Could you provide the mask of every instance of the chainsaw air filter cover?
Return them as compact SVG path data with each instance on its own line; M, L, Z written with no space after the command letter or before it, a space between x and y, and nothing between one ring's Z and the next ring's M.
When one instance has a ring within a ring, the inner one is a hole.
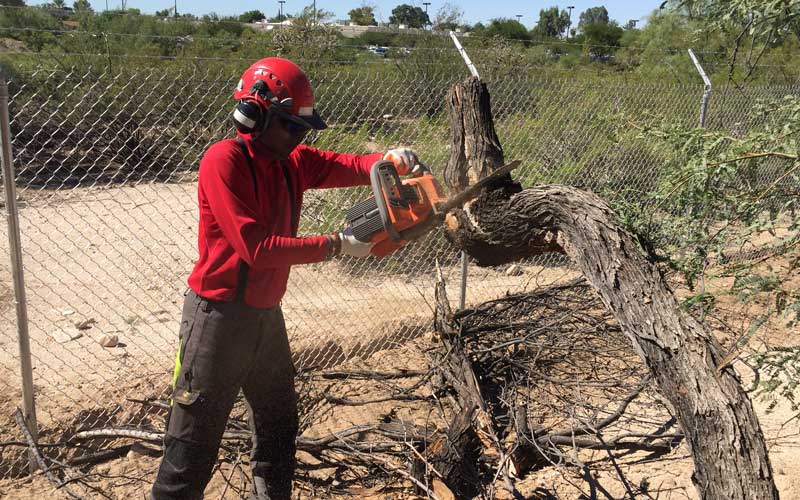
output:
M403 233L427 220L434 212L435 205L444 199L441 189L433 176L428 174L422 176L401 181L392 162L381 160L373 165L370 173L373 196L357 204L347 212L346 221L354 236L361 242L374 242L373 254L380 257L384 256L407 243L408 238L404 237Z

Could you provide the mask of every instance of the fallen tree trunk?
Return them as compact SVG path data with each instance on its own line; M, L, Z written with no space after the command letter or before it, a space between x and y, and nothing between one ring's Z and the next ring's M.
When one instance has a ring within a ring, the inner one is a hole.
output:
M586 277L639 353L682 426L695 463L694 481L702 499L746 500L778 498L764 437L752 406L732 368L723 362L722 349L705 326L683 311L655 265L650 262L632 236L619 226L610 207L594 194L566 186L542 186L521 191L509 176L505 182L497 182L465 209L451 212L447 220L447 237L483 266L503 264L547 252L564 252ZM493 127L488 93L485 86L473 78L452 88L450 94L450 119L452 131L452 156L444 172L445 180L453 193L463 189L464 180L484 176L503 163L503 153Z

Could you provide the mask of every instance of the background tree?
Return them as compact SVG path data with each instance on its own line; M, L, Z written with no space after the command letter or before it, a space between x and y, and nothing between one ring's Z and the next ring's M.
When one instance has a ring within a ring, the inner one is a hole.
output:
M376 26L377 22L374 15L375 9L375 5L362 5L361 7L355 8L348 12L349 19L351 23L361 26Z
M334 13L320 8L314 9L314 4L306 5L301 12L294 16L293 24L298 25L311 25L314 23L322 24L332 19L335 15Z
M606 61L620 44L624 31L616 22L612 21L607 23L592 23L585 26L582 30L581 37L583 40L585 53L589 56L590 60L599 60Z
M433 29L444 31L451 31L463 25L464 13L461 8L446 1L438 10L433 20Z
M292 19L293 15L285 13L281 14L279 10L275 15L275 16L268 18L268 22L273 23L279 23L288 19Z
M251 10L246 12L245 12L238 16L238 21L245 23L253 23L265 20L266 16L259 10Z
M77 13L89 13L93 12L93 8L88 0L75 0L73 4L73 10Z
M587 26L594 24L608 24L610 20L607 9L603 6L589 8L580 14L578 26L578 30L583 33Z
M763 56L769 48L789 37L796 37L800 30L800 0L764 1L746 2L742 0L731 1L685 0L679 2L666 0L661 6L669 5L679 11L700 12L708 22L708 28L719 31L733 30L737 35L734 40L730 62L729 79L735 80L737 63L743 64L745 70L742 79L747 80L753 75Z
M677 13L690 19L709 19L715 17L717 8L715 4L719 3L724 4L730 4L730 1L718 2L715 0L695 0L691 1L679 0L666 0L661 4L660 9L665 9ZM762 1L752 3L754 8L758 3L766 3Z
M24 6L26 5L24 1L25 0L0 0L0 5L3 6L11 6L15 7Z
M498 36L508 40L520 40L529 41L531 37L527 29L519 21L505 18L500 18L496 19L492 19L488 27L482 31L482 35L489 37Z
M392 14L389 19L389 24L401 25L401 24L411 28L423 28L431 22L428 15L422 8L413 6L406 4L402 4L392 9Z
M565 32L569 26L570 21L568 12L564 10L559 10L558 6L554 6L549 8L540 10L539 19L533 30L533 36L537 39L553 39L560 38Z

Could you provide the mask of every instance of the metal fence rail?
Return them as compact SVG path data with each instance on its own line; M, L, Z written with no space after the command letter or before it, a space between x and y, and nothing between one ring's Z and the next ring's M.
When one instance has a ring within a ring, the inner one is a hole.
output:
M140 424L142 416L126 407L126 398L164 396L176 347L180 304L196 254L196 179L199 157L212 142L232 135L229 118L237 74L192 68L133 69L120 65L71 69L37 69L15 72L10 80L10 110L35 389L41 435L52 438L65 429L110 422ZM696 124L704 86L616 85L540 80L532 69L512 72L481 72L492 93L496 128L508 159L522 159L523 167L516 174L526 186L545 181L572 184L604 193L642 193L653 189L663 152L640 142L610 140L607 118L617 113L667 114L678 123ZM461 270L458 254L436 233L382 261L348 259L294 268L283 306L298 366L323 367L392 346L425 331L431 318L434 262L440 261L452 285L458 288ZM307 139L311 146L363 154L401 144L412 146L436 172L448 158L449 133L444 98L449 86L466 76L466 70L405 73L387 65L384 69L357 72L345 67L319 67L312 72L321 110L332 128ZM0 247L0 318L0 438L19 438L10 411L22 401L9 248ZM520 272L469 268L468 304L535 287L549 273L560 273L557 259L523 262ZM344 211L367 194L364 188L308 193L300 231L309 234L338 230ZM713 95L707 121L718 128L746 124L749 110L756 98L796 93L798 89L782 87ZM0 458L0 477L24 474L27 457L7 453Z

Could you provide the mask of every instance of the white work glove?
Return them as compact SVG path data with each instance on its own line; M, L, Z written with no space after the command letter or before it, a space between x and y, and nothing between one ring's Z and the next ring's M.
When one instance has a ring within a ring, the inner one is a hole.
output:
M417 177L426 172L431 172L428 168L420 162L416 154L410 148L398 148L387 151L384 156L383 160L391 161L400 176L411 174Z
M358 258L364 258L370 255L370 252L374 244L370 242L362 242L357 239L348 228L344 232L340 232L339 236L341 243L340 253L343 255L349 255Z

